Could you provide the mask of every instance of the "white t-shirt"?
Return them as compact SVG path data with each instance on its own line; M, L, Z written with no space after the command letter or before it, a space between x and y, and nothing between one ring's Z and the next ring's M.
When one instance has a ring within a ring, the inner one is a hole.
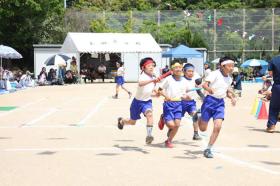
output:
M193 77L194 78L190 79L184 78L186 79L187 89L187 93L186 93L190 98L194 100L195 99L198 97L197 92L191 89L197 88L196 87L195 79L198 79ZM190 91L191 90L193 91Z
M230 87L232 82L232 78L229 76L225 77L219 69L214 71L213 71L206 77L205 81L210 82L209 86L213 91L214 93L210 96L212 96L219 99L224 98L226 97L226 93L227 91Z
M144 86L141 86L141 87L138 85L135 97L137 100L146 101L150 100L151 98L152 93L155 87L155 83L150 83ZM144 72L140 75L139 80L139 82L144 81L151 80L155 78L148 75Z
M124 71L125 71L124 67L119 67L117 70L117 76L124 76Z
M204 78L205 78L211 73L211 69L209 68L205 70L204 73Z
M159 87L163 89L165 94L170 98L173 100L181 100L181 96L182 97L186 95L187 85L186 79L183 77L182 76L180 80L175 80L175 79L172 75L167 77L166 77Z

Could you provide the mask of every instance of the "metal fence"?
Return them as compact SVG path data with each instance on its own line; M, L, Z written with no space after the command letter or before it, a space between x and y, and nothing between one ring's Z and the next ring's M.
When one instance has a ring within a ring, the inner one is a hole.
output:
M114 12L107 12L79 11L71 9L68 9L66 13L65 20L66 30L74 32L90 32L90 25L93 20L100 19L104 20L109 28L117 32L124 32L124 25L129 21L133 21L133 32L141 32L144 22L149 22L153 23L157 26L156 29L159 29L161 24L174 23L178 27L185 27L187 23L192 31L200 34L207 45L208 51L208 60L215 59L226 54L233 55L243 61L249 58L259 58L270 59L273 55L279 51L280 43L280 9L273 9L250 9L218 10L196 10L190 11L186 10L182 11L174 11L170 10L166 11L144 11ZM160 37L157 42L161 43Z

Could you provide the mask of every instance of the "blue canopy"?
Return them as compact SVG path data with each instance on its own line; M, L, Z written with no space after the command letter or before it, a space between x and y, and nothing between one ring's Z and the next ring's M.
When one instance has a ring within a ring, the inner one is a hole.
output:
M179 45L179 46L175 48L171 48L171 49L167 51L162 54L162 57L166 57L181 58L201 58L202 56L202 54L194 49L188 47L184 45Z
M240 66L244 68L251 66L251 67L258 66L268 66L268 62L264 61L266 60L251 59L246 61Z

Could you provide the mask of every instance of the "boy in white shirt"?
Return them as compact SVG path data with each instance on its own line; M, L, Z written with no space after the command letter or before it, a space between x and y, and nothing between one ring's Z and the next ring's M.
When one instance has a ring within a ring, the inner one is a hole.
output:
M119 88L121 87L124 90L128 93L130 99L132 95L132 93L125 88L124 85L125 82L124 77L125 70L123 66L123 61L122 63L121 61L116 63L117 69L117 76L115 77L116 87L116 94L111 98L118 99Z
M140 67L142 71L140 76L136 94L135 97L132 102L130 108L130 119L124 119L121 117L118 118L118 127L121 131L122 130L124 125L135 125L137 120L141 119L140 115L141 113L146 117L147 121L147 133L146 142L147 144L151 144L154 138L153 139L152 132L153 124L152 103L152 96L157 96L157 92L155 90L155 83L159 81L159 80L154 78L153 73L155 65L156 64L152 58L143 58L140 63Z
M182 65L178 63L174 63L171 67L173 74L172 76L167 76L159 87L159 94L163 96L165 99L163 106L163 118L165 123L169 129L168 134L168 138L165 142L165 146L168 148L173 148L173 146L172 141L176 134L180 125L181 120L182 116L182 106L181 102L182 98L184 98L186 94L187 84L185 78L181 77L182 71Z
M236 101L234 97L234 94L230 88L231 87L232 79L229 74L233 72L234 64L234 60L228 57L220 58L220 69L216 70L212 72L206 77L205 82L202 86L209 93L204 100L201 109L201 116L199 120L199 127L201 131L206 131L210 118L213 118L214 124L214 128L209 141L208 146L206 150L204 150L204 156L207 158L213 158L213 155L211 149L217 138L221 129L222 123L224 119L224 113L225 107L224 98L227 97L231 99L232 105L236 105Z
M187 111L189 115L192 116L193 120L193 127L194 129L193 140L201 140L201 138L198 133L198 125L197 120L198 122L197 110L196 105L196 101L195 101L198 97L197 90L196 92L197 86L195 80L196 79L200 77L195 78L194 75L194 65L193 65L189 63L185 64L183 68L184 74L184 78L186 79L187 85L188 90L187 91L186 98L188 99L182 100L182 116L183 118L185 114Z

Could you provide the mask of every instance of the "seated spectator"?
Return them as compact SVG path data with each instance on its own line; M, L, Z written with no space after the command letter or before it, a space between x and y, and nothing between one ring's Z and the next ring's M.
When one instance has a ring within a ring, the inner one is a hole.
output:
M232 73L233 78L232 87L233 85L234 93L240 97L241 97L242 89L241 80L241 76L239 75L239 71L237 67L234 67L233 74Z
M44 66L38 76L38 83L41 87L42 86L47 84L47 76L46 69Z
M66 73L64 81L67 85L68 84L76 83L76 79L74 75L73 75L71 70L68 70Z
M270 88L271 90L272 84L271 80L267 79L267 78L268 77L264 76L262 78L263 82L264 80L263 84L262 89L261 88L258 92L259 94L263 94L268 91L269 91Z
M80 75L83 80L84 78L84 83L86 83L86 80L89 79L90 81L90 73L88 69L87 70L87 65L85 64L83 64L81 70Z
M35 82L32 78L32 73L31 73L28 71L26 71L26 74L23 74L20 79L19 84L23 87L33 87L35 86Z
M47 80L49 81L51 85L55 85L58 84L58 78L57 80L56 70L55 70L52 68L51 68L48 74Z

